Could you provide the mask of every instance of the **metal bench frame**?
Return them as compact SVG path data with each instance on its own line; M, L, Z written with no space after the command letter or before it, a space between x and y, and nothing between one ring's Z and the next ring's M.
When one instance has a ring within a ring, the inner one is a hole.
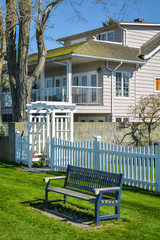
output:
M119 220L120 218L120 199L122 187L122 183L123 175L119 174L84 168L76 167L68 165L66 173L66 176L48 177L43 179L47 184L45 191L45 206L47 209L47 204L50 202L64 201L62 202L66 203L66 197L69 196L73 197L94 203L95 203L95 224L98 225L100 220L116 218ZM100 216L100 206L115 206L115 214L110 215L106 215ZM55 192L64 195L64 199L48 200L48 192ZM50 184L51 180L58 180L61 179L65 179L64 187L51 187Z

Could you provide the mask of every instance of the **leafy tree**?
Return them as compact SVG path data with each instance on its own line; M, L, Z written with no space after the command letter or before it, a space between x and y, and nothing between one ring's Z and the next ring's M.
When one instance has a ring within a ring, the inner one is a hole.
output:
M160 123L160 94L152 94L150 95L141 97L137 103L132 109L132 114L136 117L139 122L144 124L146 127L148 132L149 144L150 146L152 143L151 136L152 130L156 129L156 128Z

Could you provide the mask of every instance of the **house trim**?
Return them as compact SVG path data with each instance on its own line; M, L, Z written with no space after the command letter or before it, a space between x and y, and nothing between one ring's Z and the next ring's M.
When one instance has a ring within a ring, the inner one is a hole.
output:
M79 57L90 58L100 60L110 61L115 62L131 63L136 64L145 64L145 62L140 61L136 61L128 60L120 59L108 58L95 56L87 55L76 54L72 54L72 56Z

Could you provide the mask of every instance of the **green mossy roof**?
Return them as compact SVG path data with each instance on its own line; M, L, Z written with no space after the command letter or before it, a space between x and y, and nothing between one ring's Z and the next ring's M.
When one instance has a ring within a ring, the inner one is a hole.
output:
M85 55L97 57L99 57L111 59L117 59L129 61L135 61L144 62L138 57L139 55L139 50L138 48L128 47L121 44L117 44L109 42L105 42L99 41L91 40L81 46L77 49L74 50L74 54Z
M79 43L67 46L54 49L50 50L47 51L47 54L46 59L66 55L71 54L74 50L78 48L84 44L84 41L83 43ZM36 53L29 55L28 60L30 62L39 60L38 59L38 54Z

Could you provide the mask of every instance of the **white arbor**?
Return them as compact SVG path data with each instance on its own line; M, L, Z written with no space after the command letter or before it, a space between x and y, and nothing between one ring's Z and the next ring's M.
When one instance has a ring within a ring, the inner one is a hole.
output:
M47 156L47 160L50 161L51 155L51 142L53 137L59 138L61 139L73 141L73 117L75 106L76 105L65 102L35 102L27 105L28 121L28 165L31 166L32 164L32 156L44 155Z

